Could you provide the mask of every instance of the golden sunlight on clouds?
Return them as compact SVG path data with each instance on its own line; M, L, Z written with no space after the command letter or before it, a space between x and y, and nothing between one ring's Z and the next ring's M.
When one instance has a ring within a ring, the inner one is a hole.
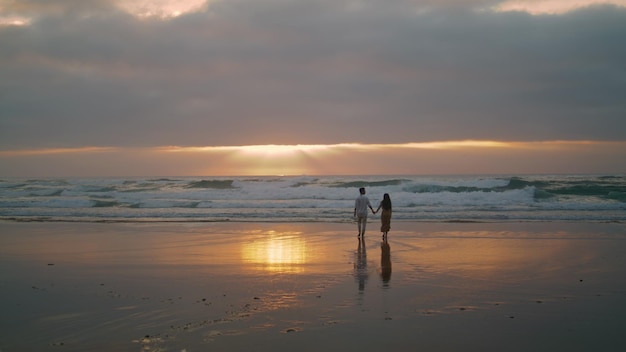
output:
M205 0L118 0L118 6L125 11L137 17L150 17L167 18L176 17L186 13L196 11L202 8L208 2Z
M448 174L477 173L510 173L583 172L584 166L580 161L580 155L598 155L597 159L591 159L585 162L592 164L605 162L612 150L618 150L625 144L618 142L567 141L525 142L483 141L467 140L465 141L451 141L393 144L369 144L347 143L328 145L286 145L195 147L172 147L162 148L162 152L192 156L197 159L204 155L207 159L206 166L200 174L209 175L242 175L246 176L263 175L321 175L344 174Z
M287 157L303 153L307 154L322 153L331 153L341 151L353 150L364 151L379 150L388 148L399 149L440 149L477 148L496 147L498 148L517 147L526 143L522 142L479 141L472 140L459 141L424 142L414 143L386 144L374 144L346 143L322 145L273 145L227 146L187 147L182 147L174 146L161 148L162 151L173 152L228 152L239 153L251 156L260 157ZM550 143L561 143L559 142L547 142Z
M211 3L219 0L118 0L114 3L119 9L139 18L154 18L167 19L176 17L188 13L201 10ZM31 24L33 17L24 17L33 15L19 15L10 13L14 11L24 12L29 10L31 6L27 3L21 4L17 1L2 4L2 0L0 0L0 27L5 26L23 26ZM32 8L37 8L44 13L55 14L59 14L64 12L64 8L63 3L47 2L41 2Z
M552 15L562 14L579 9L595 5L601 5L605 4L626 7L626 0L508 0L494 7L494 10L501 12L514 11L527 12L534 15L543 15L547 14Z
M253 145L249 146L227 146L205 147L165 147L162 151L178 153L203 153L207 155L220 155L225 156L220 166L221 171L232 169L232 173L225 174L233 175L246 169L244 175L287 175L316 174L317 164L316 160L321 160L325 154L333 152L337 145ZM214 168L210 167L207 174L215 172Z
M578 141L513 142L468 140L433 142L390 144L370 144L346 143L323 145L267 145L233 146L181 147L176 146L139 148L127 147L110 148L100 147L70 148L0 151L0 171L2 176L23 176L30 177L53 176L259 176L302 175L395 175L410 174L414 175L439 174L457 175L466 174L625 173L626 142Z
M16 16L1 16L0 14L0 27L5 26L22 26L29 25L31 21L29 18Z
M425 149L447 149L470 148L484 148L488 147L497 148L502 148L511 147L515 145L509 142L487 141L481 141L467 140L465 141L451 141L437 142L415 143L411 143L398 145L398 147L410 148Z
M312 153L325 151L330 149L331 145L255 145L251 146L234 147L246 154L269 157L274 156L287 156L299 153Z

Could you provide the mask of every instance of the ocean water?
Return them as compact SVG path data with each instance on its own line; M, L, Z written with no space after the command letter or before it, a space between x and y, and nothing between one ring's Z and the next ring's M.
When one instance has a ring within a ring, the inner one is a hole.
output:
M188 222L219 221L314 222L352 222L354 200L358 195L358 187L365 187L375 209L385 193L389 193L392 200L394 221L410 220L417 221L626 221L626 176L544 175L540 176L299 176L291 177L190 177L4 179L0 179L0 220L36 221L137 222L183 221Z

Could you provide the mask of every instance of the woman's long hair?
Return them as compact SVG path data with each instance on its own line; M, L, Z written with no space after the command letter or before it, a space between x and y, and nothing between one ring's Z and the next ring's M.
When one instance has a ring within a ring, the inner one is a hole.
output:
M390 197L388 193L385 193L383 199L381 203L383 209L388 210L392 210L392 205Z

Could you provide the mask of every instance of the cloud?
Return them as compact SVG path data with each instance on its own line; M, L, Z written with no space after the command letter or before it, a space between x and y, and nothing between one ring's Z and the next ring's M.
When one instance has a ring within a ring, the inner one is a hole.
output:
M204 8L204 6L211 3L211 1L201 0L121 0L116 3L120 8L138 17L154 17L165 18L176 17L188 13L197 11Z
M203 10L210 4L221 0L83 0L79 1L73 0L4 0L0 7L0 16L19 16L23 18L40 18L53 15L72 14L93 14L111 11L122 11L139 18L147 18L168 19L185 14L196 12Z
M606 5L610 5L626 7L626 0L507 0L493 7L498 11L516 11L527 12L536 15L549 14L553 15L558 14L562 14L573 11L593 6Z
M444 140L624 140L626 106L626 47L622 44L626 26L626 10L621 7L592 7L556 16L533 16L527 13L486 11L499 3L495 1L350 1L224 0L203 5L196 1L178 10L174 1L163 1L160 8L131 7L131 2L85 1L78 7L75 1L30 1L10 2L2 13L28 19L28 25L0 27L0 149L81 147L86 146L186 146L271 144L402 143Z

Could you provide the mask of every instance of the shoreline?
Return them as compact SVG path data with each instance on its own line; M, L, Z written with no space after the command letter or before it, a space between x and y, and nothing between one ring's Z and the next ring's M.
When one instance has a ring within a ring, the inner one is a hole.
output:
M626 225L619 223L525 222L481 223L394 221L385 247L381 239L377 219L370 220L363 244L356 238L356 225L349 223L313 223L223 222L145 223L0 222L0 309L5 313L0 328L0 350L83 351L163 351L202 350L315 351L331 349L412 351L425 348L443 351L467 350L552 351L622 350L626 345L621 336L626 320Z
M252 220L234 219L212 220L190 219L165 219L161 220L149 219L84 219L80 218L76 219L63 219L6 217L0 219L0 223L27 223L31 222L38 223L93 223L128 224L139 223L144 224L153 223L157 224L168 223L184 224L203 223L231 223L235 224L239 223L246 224L252 223L267 224L294 223L301 224L351 224L356 222L352 219L342 220L263 220L256 219ZM547 220L539 219L530 219L526 220L520 219L485 219L481 220L465 219L452 219L438 220L428 219L424 220L414 219L393 219L393 223L414 223L418 224L427 223L487 223L561 223L565 224L574 223L597 223L601 224L605 223L626 224L624 220L572 219L564 220L562 219L551 219ZM376 218L368 219L368 223L374 222L378 223L380 218Z

